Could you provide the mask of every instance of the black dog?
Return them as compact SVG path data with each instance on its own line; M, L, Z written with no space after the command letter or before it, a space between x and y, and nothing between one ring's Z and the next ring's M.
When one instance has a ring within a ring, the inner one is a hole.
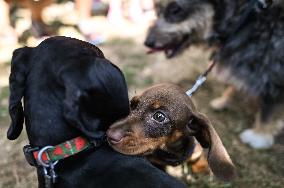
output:
M103 54L97 47L82 41L64 37L53 37L47 39L35 48L24 47L15 51L13 55L10 79L10 102L9 109L12 122L7 135L10 140L16 139L20 135L25 120L26 128L31 147L25 149L26 156L30 150L36 162L38 177L40 187L48 186L63 187L95 187L99 188L126 187L140 188L149 187L185 187L183 184L153 166L146 160L142 158L126 156L113 151L108 145L102 141L106 130L113 122L128 115L129 111L129 103L126 83L123 75L119 69L105 58ZM45 146L54 146L79 136L86 138L90 146L82 152L59 161L53 172L50 165L47 173L39 161L40 156L33 154ZM57 174L56 183L51 182L49 176L53 176L52 172ZM21 101L24 97L24 111Z
M170 58L182 53L184 50L192 45L202 44L213 47L214 51L213 59L217 62L216 67L217 76L223 81L234 86L229 88L221 97L216 99L211 102L211 106L216 109L221 109L227 106L232 99L235 90L238 89L244 91L252 97L258 99L258 110L256 114L253 129L248 129L241 134L241 138L243 142L248 144L255 148L267 148L273 145L274 141L273 136L275 136L283 126L283 117L284 77L283 73L284 69L284 0L273 1L272 6L270 1L260 0L240 0L236 1L228 0L163 0L156 6L159 13L158 19L149 31L145 44L155 51L165 51L167 57Z

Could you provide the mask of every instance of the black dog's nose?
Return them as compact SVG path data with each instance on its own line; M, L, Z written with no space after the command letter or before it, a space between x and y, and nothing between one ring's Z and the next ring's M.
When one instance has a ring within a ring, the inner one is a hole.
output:
M144 45L150 48L155 48L155 40L153 38L149 37L145 40Z

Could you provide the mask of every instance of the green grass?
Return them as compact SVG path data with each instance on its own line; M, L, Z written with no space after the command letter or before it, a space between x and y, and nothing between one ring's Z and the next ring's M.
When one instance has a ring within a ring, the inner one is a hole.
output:
M8 87L3 87L2 89L1 87L0 98L0 117L7 117L8 113L7 102L9 94L9 90Z

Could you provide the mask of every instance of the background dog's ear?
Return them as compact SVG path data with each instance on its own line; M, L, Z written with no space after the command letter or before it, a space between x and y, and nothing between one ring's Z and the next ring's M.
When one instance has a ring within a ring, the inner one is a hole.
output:
M10 92L9 105L9 112L11 119L11 123L7 133L7 138L11 140L15 140L20 134L23 128L24 119L24 115L23 108L21 100L24 95L25 85L26 76L28 67L28 63L32 48L24 47L25 48L21 48L14 51L11 64L11 71L9 79Z
M205 148L209 148L208 157L208 162L211 169L216 176L221 179L225 181L229 181L235 178L236 177L236 173L235 168L229 156L218 135L207 117L202 114L198 113L196 113L190 121L187 127L191 135L195 136L199 143Z
M136 108L138 105L140 101L140 97L139 96L135 96L131 99L130 103L130 107L132 110Z

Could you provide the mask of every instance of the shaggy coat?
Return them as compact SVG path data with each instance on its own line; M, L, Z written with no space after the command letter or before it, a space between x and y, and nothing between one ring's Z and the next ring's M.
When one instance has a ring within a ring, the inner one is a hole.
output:
M272 7L269 9L264 11L252 13L237 32L232 33L232 28L239 22L242 17L241 11L245 12L248 4L243 1L234 1L235 3L228 1L224 1L223 5L225 8L226 12L218 11L215 16L216 21L214 25L214 31L216 31L219 36L226 36L220 39L221 47L216 53L214 58L218 61L217 69L225 74L222 74L223 79L254 96L260 96L263 103L275 103L283 99L284 89L284 13L283 9L279 7ZM218 4L214 5L216 10L220 9Z

